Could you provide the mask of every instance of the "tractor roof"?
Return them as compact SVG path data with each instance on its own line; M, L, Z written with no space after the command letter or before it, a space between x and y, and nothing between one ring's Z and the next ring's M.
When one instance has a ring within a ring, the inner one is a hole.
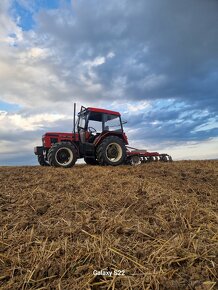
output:
M89 107L85 110L93 112L97 112L107 114L115 115L120 116L120 113L115 111L108 110L99 108L98 108Z

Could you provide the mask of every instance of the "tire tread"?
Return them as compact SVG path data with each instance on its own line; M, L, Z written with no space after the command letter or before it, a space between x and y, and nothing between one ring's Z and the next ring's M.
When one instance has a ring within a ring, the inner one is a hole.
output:
M116 136L108 136L101 142L97 148L96 153L97 161L98 161L100 165L112 165L114 166L122 164L122 163L118 162L118 164L111 164L106 160L105 155L105 149L107 145L111 142L115 142L117 141L118 143L123 142L120 145L122 144L123 150L124 150L125 145L122 139ZM123 164L126 157L126 153L125 156L122 158Z

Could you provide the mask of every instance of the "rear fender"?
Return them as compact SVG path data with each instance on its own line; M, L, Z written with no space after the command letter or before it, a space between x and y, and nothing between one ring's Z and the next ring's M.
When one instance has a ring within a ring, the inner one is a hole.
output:
M96 146L104 139L109 136L116 136L122 139L126 145L128 145L128 141L126 136L125 133L111 132L103 132L95 139L93 144Z

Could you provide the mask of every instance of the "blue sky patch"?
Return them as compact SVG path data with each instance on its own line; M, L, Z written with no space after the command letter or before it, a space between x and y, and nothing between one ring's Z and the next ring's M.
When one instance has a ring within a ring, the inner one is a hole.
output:
M29 10L20 5L16 0L13 4L12 8L13 14L16 19L18 19L18 24L22 29L22 30L26 31L32 29L35 23L33 17L33 12L32 12Z
M0 111L13 112L18 111L21 107L17 104L13 104L1 101L0 102Z
M35 25L34 14L41 10L42 9L50 10L51 9L56 9L60 7L60 0L51 0L53 1L47 0L38 0L30 2L27 4L22 4L22 2L15 0L13 3L12 8L12 12L13 16L17 19L18 17L18 25L23 29L21 30L27 31L33 29ZM68 3L71 1L67 0L64 2Z

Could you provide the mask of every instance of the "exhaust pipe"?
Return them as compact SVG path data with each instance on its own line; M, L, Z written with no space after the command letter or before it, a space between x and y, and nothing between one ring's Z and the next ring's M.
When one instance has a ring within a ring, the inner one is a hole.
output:
M74 111L73 124L73 129L74 137L75 139L76 127L75 121L76 115L76 103L74 103Z

